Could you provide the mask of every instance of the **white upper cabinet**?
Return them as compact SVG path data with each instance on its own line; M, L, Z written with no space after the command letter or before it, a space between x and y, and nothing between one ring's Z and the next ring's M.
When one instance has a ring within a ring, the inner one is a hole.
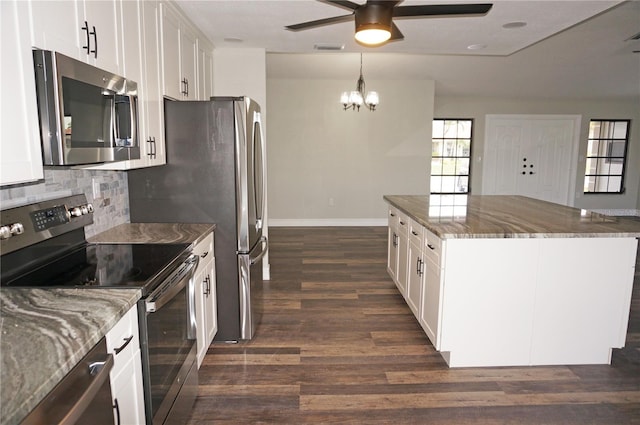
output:
M43 171L38 120L36 103L35 82L31 49L28 42L30 34L28 4L18 0L18 1L0 1L0 19L2 31L1 50L4 57L10 59L3 62L0 83L0 146L0 185L16 184L43 179Z
M31 6L33 30L31 39L33 46L38 48L57 51L71 57L91 64L114 73L123 74L119 49L120 25L119 2L115 0L55 1L31 0Z
M208 100L213 94L213 58L212 49L205 43L199 40L198 45L198 96L199 100Z
M198 41L197 32L179 13L171 4L163 2L161 6L162 12L162 53L163 75L163 95L176 100L198 100L199 94L197 73L198 67Z

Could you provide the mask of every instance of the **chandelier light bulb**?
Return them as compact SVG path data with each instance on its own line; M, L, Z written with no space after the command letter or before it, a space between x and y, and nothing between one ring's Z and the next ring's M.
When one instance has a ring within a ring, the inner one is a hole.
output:
M372 91L367 93L365 101L367 104L376 107L379 103L379 96L377 92L376 91Z

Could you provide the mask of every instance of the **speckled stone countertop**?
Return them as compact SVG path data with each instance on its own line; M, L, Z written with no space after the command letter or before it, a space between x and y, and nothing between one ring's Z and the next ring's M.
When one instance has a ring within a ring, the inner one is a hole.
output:
M1 288L0 296L0 424L15 424L22 420L55 386L77 363L118 321L140 299L141 291L136 289L48 289L26 288Z
M216 228L215 224L193 223L124 223L88 239L92 243L191 243L196 244Z
M385 195L383 199L409 216L440 238L547 238L570 237L640 237L640 222L628 218L614 217L521 196L481 195Z

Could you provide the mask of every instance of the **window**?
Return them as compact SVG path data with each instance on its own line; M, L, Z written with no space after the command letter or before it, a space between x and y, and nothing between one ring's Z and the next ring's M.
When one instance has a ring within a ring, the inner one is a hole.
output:
M432 130L432 152L430 186L430 192L436 194L469 193L470 167L473 119L434 119Z
M624 193L624 172L629 134L630 120L592 120L590 121L584 185L584 193Z

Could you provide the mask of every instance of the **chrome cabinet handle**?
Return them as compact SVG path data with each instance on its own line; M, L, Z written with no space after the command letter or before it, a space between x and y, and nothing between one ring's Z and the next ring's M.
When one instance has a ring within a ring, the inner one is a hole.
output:
M114 351L116 355L123 351L131 341L133 337L133 335L130 336L123 341L125 341L124 344L119 347L114 349Z

